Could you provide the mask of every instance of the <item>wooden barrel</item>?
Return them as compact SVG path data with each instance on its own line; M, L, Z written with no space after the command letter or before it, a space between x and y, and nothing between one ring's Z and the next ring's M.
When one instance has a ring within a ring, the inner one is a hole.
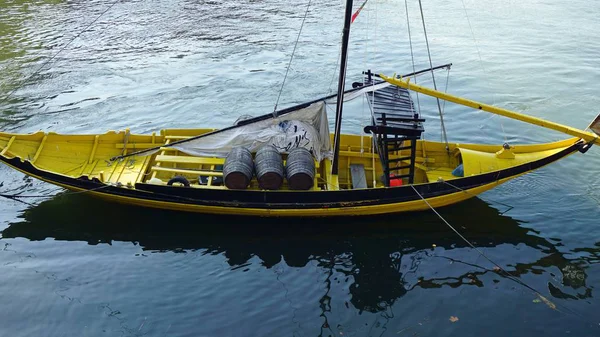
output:
M276 147L272 145L265 145L256 152L255 161L256 174L260 189L275 190L280 188L283 182L284 169L282 157Z
M226 187L230 189L246 189L248 186L252 178L254 170L254 166L251 152L247 149L243 147L234 147L226 158L223 167L223 178Z
M310 151L304 148L295 148L289 152L286 164L286 176L290 190L307 190L314 186L315 166L314 159Z

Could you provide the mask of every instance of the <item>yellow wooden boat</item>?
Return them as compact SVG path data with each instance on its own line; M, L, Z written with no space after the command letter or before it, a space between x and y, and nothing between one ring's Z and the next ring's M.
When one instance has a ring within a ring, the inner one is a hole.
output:
M453 204L475 196L514 178L563 158L577 151L584 152L599 139L596 134L465 99L410 83L409 78L434 68L401 76L388 77L367 72L364 83L355 83L354 89L344 91L348 39L352 1L348 0L343 37L338 94L265 115L241 121L225 129L167 129L148 135L130 134L129 130L95 135L63 135L54 133L16 134L0 132L0 160L23 173L70 190L85 192L101 198L127 204L191 212L261 216L337 216L381 214L423 210ZM415 110L410 92L416 92L559 131L574 137L558 142L533 145L484 145L426 141L421 138L424 121ZM256 152L259 146L274 145L289 174L294 163L286 161L295 148L309 149L314 157L309 160L308 184L300 190L280 175L283 184L269 189L247 174L248 181L239 188L227 183L230 172L228 168L235 158L228 157L235 149L244 148ZM345 93L351 96L367 95L373 122L366 126L363 135L341 135L342 111ZM330 134L325 105L336 98L335 130ZM589 127L597 132L599 122L597 118Z
M83 191L101 198L127 204L183 211L260 216L334 216L365 215L416 211L453 204L475 196L519 176L563 158L578 151L585 152L598 138L595 134L518 114L519 119L562 131L577 136L559 142L531 145L490 145L443 143L417 139L401 141L401 145L414 141L414 149L407 145L401 150L387 151L388 169L382 159L382 148L378 148L378 135L340 135L339 174L332 174L332 159L315 160L314 185L308 190L291 190L285 183L280 190L261 190L254 178L247 189L229 189L216 179L224 176L221 168L225 161L222 157L189 155L172 145L212 135L217 137L222 130L204 129L166 129L157 134L144 135L130 134L128 130L95 135L64 135L53 133L18 134L0 133L0 161L28 175L73 191ZM363 186L359 186L353 174L352 167L363 167L364 173ZM400 179L394 184L388 175L395 165L398 176L406 176L413 170L411 176ZM397 79L384 78L391 82L418 90L425 89ZM167 184L173 177L184 177L191 185ZM444 98L465 104L471 102L444 94ZM477 103L477 108L504 110ZM452 173L460 166L463 172L459 175ZM272 119L269 114L259 118ZM148 149L159 150L150 154Z

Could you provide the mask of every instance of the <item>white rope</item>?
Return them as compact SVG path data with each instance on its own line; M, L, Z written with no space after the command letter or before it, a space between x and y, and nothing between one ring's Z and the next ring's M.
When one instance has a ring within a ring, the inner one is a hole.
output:
M33 73L24 80L13 90L0 102L1 105L8 100L16 91L20 89L32 78L36 75L44 68L49 64L63 51L74 41L80 37L84 33L92 26L105 14L117 4L122 0L115 0L99 15L90 23L62 47L52 56L47 60L40 65Z
M472 196L470 197L475 197L478 195L469 192L469 191L466 190L456 186L450 183L445 180L442 180L442 182L456 189L465 193L466 194ZM503 214L509 211L514 208L513 206L508 204L493 200L489 198L486 198L487 201L501 205L507 207L508 209L501 214Z
M376 178L375 159L375 135L372 130L371 133L371 146L372 162L373 182L373 188L376 188Z
M339 64L341 57L341 49L338 48L338 54L336 60L336 64L333 71L329 86L328 91L330 94L333 92L333 85L335 81L336 77L337 72L338 74L339 68ZM341 33L339 36L339 40L341 40L341 35L342 37Z
M361 154L364 153L364 132L361 131L360 134L360 145L361 143L360 150ZM366 115L365 111L365 107L366 95L367 94L363 95L362 104L362 110L363 116ZM363 85L365 82L363 78L363 80ZM366 126L366 123L365 124Z
M476 247L467 239L461 234L440 214L436 210L418 191L413 185L410 185L415 192L438 217L441 220L457 235L469 246L477 252L478 252L480 256L484 258L492 264L502 272L501 276L513 281L530 290L536 295L550 308L559 312L565 313L569 313L590 324L594 324L578 312L565 306L565 305L558 304L561 308L565 309L567 312L562 311L557 308L557 304L555 304L542 295L539 291L516 277L512 275L501 266L490 258L485 255L481 250Z
M447 70L447 73L445 87L444 92L448 92L449 77L450 69L449 67ZM442 107L442 111L441 109L442 115L445 111L446 100L443 100Z
M490 76L489 77L488 72L483 62L478 42L475 36L469 16L467 10L464 0L461 0L466 19L467 19L468 25L470 29L472 39L476 48L479 60L479 65L483 71L486 81L485 81L488 87L488 89L492 94L492 105L495 105L497 103L495 101L496 95L493 90L489 80ZM505 142L508 141L506 132L505 131L502 118L500 121L500 126L501 126ZM490 118L495 118L498 116L494 115Z
M405 4L406 16L408 31L409 43L410 47L411 57L413 72L414 74L416 71L413 49L412 41L412 37L411 33L409 15L408 4L408 0L405 0ZM416 95L418 111L419 115L421 115L421 114L419 94L417 91ZM418 84L417 80L417 76L413 76L413 81L414 79L415 84Z
M427 34L424 16L422 6L421 0L419 0L419 4L422 21L425 39L430 67L433 68L429 44ZM446 131L443 116L439 98L436 97L436 100L440 117L441 128L443 134L443 138L446 145L446 150L449 155L449 148ZM435 76L432 68L431 72L434 88L437 91L437 84L436 86Z
M365 34L365 50L363 60L363 69L369 69L368 65L369 47L369 18L370 16L368 12L367 14ZM367 116L365 108L365 103L367 94L365 93L362 97L362 113L366 120L364 125L368 125L370 113ZM362 155L364 152L364 132L361 131L360 134L361 149L360 150ZM363 88L367 81L363 75Z
M286 72L276 101L273 112L273 117L277 117L277 110L281 95L287 78L296 49L299 41L304 24L309 10L310 6L312 0L309 0L306 9L301 25L295 44L288 64L286 68Z

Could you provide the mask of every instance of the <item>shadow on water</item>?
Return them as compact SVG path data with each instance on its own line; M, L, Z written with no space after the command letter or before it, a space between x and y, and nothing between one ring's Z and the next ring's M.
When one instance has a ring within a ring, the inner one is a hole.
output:
M408 256L414 263L414 256L420 254L432 256L441 248L447 251L469 247L434 215L426 212L364 218L278 219L204 215L155 210L111 203L84 196L63 195L25 210L21 216L24 221L12 223L2 233L3 239L22 237L33 241L48 239L87 242L91 245L110 244L114 241L131 242L150 252L186 252L200 250L208 254L223 254L232 268L239 268L249 264L251 258L258 257L267 269L274 268L283 258L289 267L303 267L313 260L326 270L341 272L355 279L350 291L353 305L360 310L375 312L383 310L412 289L470 286L483 286L482 276L501 277L489 262L478 265L443 256L446 265L451 262L467 266L469 271L461 275L443 275L443 269L434 278L420 277L417 282L405 280L406 275L415 271L405 267ZM505 246L525 245L541 253L542 257L529 263L501 261L513 276L520 277L528 273L541 274L546 268L555 267L561 271L563 289L568 288L569 294L548 282L549 293L558 298L583 299L592 297L592 287L586 285L585 265L596 260L600 249L590 248L589 257L568 258L557 249L559 245L537 235L535 231L522 226L515 219L501 214L480 199L475 198L454 206L441 209L441 214L478 248L495 248L504 252Z

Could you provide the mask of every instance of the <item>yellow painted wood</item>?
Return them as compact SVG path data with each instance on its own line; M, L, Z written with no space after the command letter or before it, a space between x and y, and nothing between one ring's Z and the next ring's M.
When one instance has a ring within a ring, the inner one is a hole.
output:
M457 177L453 176L451 172L452 172L452 169L446 168L436 168L438 169L433 169L426 171L426 174L429 182L435 182L439 180L440 179L446 180L450 180L457 179Z
M153 143L133 143L129 142L128 144L124 144L120 143L119 144L115 144L115 148L120 149L126 148L129 149L141 150L151 148L157 146L157 144Z
M236 214L240 215L257 216L294 217L299 216L335 216L368 215L394 213L424 210L430 209L422 199L408 202L365 206L335 208L289 209L259 209L238 207L234 208ZM138 199L115 195L104 194L96 191L90 191L86 193L108 200L133 205L181 211L220 214L232 214L232 208L228 207L214 206L206 206ZM440 207L456 203L465 200L499 185L513 178L511 177L492 183L475 188L446 195L439 197L426 199L432 207ZM47 181L74 191L84 191L84 190L64 185L59 183ZM32 176L41 180L45 180L40 177L33 175ZM299 191L298 193L312 193ZM334 192L321 192L324 193L336 193ZM198 186L195 188L204 188Z
M8 142L6 146L0 153L1 156L4 156L8 151L10 147L13 143L16 138L16 136L12 136Z
M119 172L117 176L114 180L116 181L114 182L120 182L124 172L129 164L128 161L132 159L127 158L120 164L121 168L118 170ZM111 178L112 180L112 177Z
M158 171L153 171L151 178L151 179L155 179L157 176ZM158 161L156 161L156 167L159 167L163 165ZM161 155L165 155L166 151L165 149L164 151L162 147L161 150ZM167 139L165 143L165 145L166 145L170 144L171 140L169 139Z
M202 157L180 156L163 155L159 155L155 157L157 162L166 163L189 164L214 165L222 165L224 162L224 158L210 158Z
M168 147L164 146L166 147L161 147L158 149L164 153L160 153L162 154L166 154L166 152L178 152L179 150L173 147ZM168 141L170 141L169 139Z
M339 190L339 186L338 177L336 174L335 177L331 174L332 168L332 164L330 159L324 159L324 169L326 186L327 190L331 191L335 190Z
M557 123L548 121L543 119L522 114L514 111L497 107L472 100L456 96L415 84L411 84L408 80L398 79L394 77L388 77L380 74L382 79L394 85L441 99L476 109L485 111L513 119L536 125L557 131L583 139L588 142L594 142L598 139L598 135L582 130Z
M96 135L94 138L94 144L88 160L88 163L92 163L93 159L97 149L99 140L99 135Z
M222 172L218 172L203 170L192 170L177 168L173 168L159 167L155 166L150 168L151 171L168 172L168 173L179 174L186 174L200 176L200 175L205 176L209 176L220 177L224 176Z
M46 141L48 137L49 136L45 135L42 140L32 160L31 159L31 163L35 163L41 153Z
M207 186L210 186L208 187L212 186L212 180L214 179L210 178L207 181ZM215 170L215 165L210 165L210 170L213 171ZM222 173L221 171L221 175L222 177Z
M97 160L93 161L93 162L86 165L84 164L78 174L77 177L79 177L83 176L86 172L90 172L91 175L91 171L92 173L95 166L98 162Z
M110 173L108 176L108 177L107 181L111 182L114 174L118 167L124 165L124 161L119 161L121 162L113 162L111 166ZM113 181L116 182L118 181Z
M152 156L147 156L143 159L144 161L137 177L135 180L136 184L138 182L143 182L144 180L144 176L147 174L148 168L152 160Z
M39 169L74 178L84 175L111 183L132 184L145 181L145 173L161 173L160 177L176 174L218 176L223 173L198 170L194 168L212 168L223 163L223 158L212 158L166 155L164 151L158 155L128 158L120 162L110 163L106 160L121 152L117 145L124 144L125 134L112 132L100 135L79 135L75 136L38 133L30 135L0 133L6 145L12 140L10 151L11 158L15 156L25 160L31 157L37 158L33 165ZM451 156L447 155L444 143L425 141L416 142L419 153L427 146L426 156L418 157L416 185L441 178L445 180L453 179L450 173L462 159L466 173L475 175L491 172L544 158L576 143L579 137L552 143L529 145L514 145L510 148L515 158L500 158L495 154L502 149L502 145L464 144L449 144ZM424 203L415 202L381 205L335 208L291 209L256 209L232 207L210 207L125 198L114 195L110 196L94 192L89 193L114 201L151 207L207 213L270 216L316 216L381 214L423 209L427 207ZM360 136L342 135L340 167L346 167L353 163L364 164L368 179L375 178L368 188L382 184L377 180L382 173L378 158L370 153L370 144L364 144L367 148L361 149ZM333 193L350 185L350 179L347 170L341 170L339 175L331 175L331 160L325 160L316 164L316 184L313 192L299 191L293 193ZM469 191L469 195L459 192L444 197L427 199L436 207L454 203L497 185L497 183ZM158 146L168 143L165 134L186 136L201 134L204 129L198 129L179 134L172 130L163 131L160 136L154 136ZM152 135L138 135L130 134L128 144L152 143ZM193 183L191 188L210 189L225 189L224 186L201 185ZM249 189L259 189L254 180ZM97 151L91 156L95 146ZM279 193L279 191L271 191L267 193Z
M147 159L149 159L145 157L133 157L128 161L126 162L119 176L116 180L124 184L130 184L132 185L139 181L138 180L143 171L143 168Z
M168 135L170 136L165 136L166 139L175 140L181 140L191 138L191 136L182 136Z

